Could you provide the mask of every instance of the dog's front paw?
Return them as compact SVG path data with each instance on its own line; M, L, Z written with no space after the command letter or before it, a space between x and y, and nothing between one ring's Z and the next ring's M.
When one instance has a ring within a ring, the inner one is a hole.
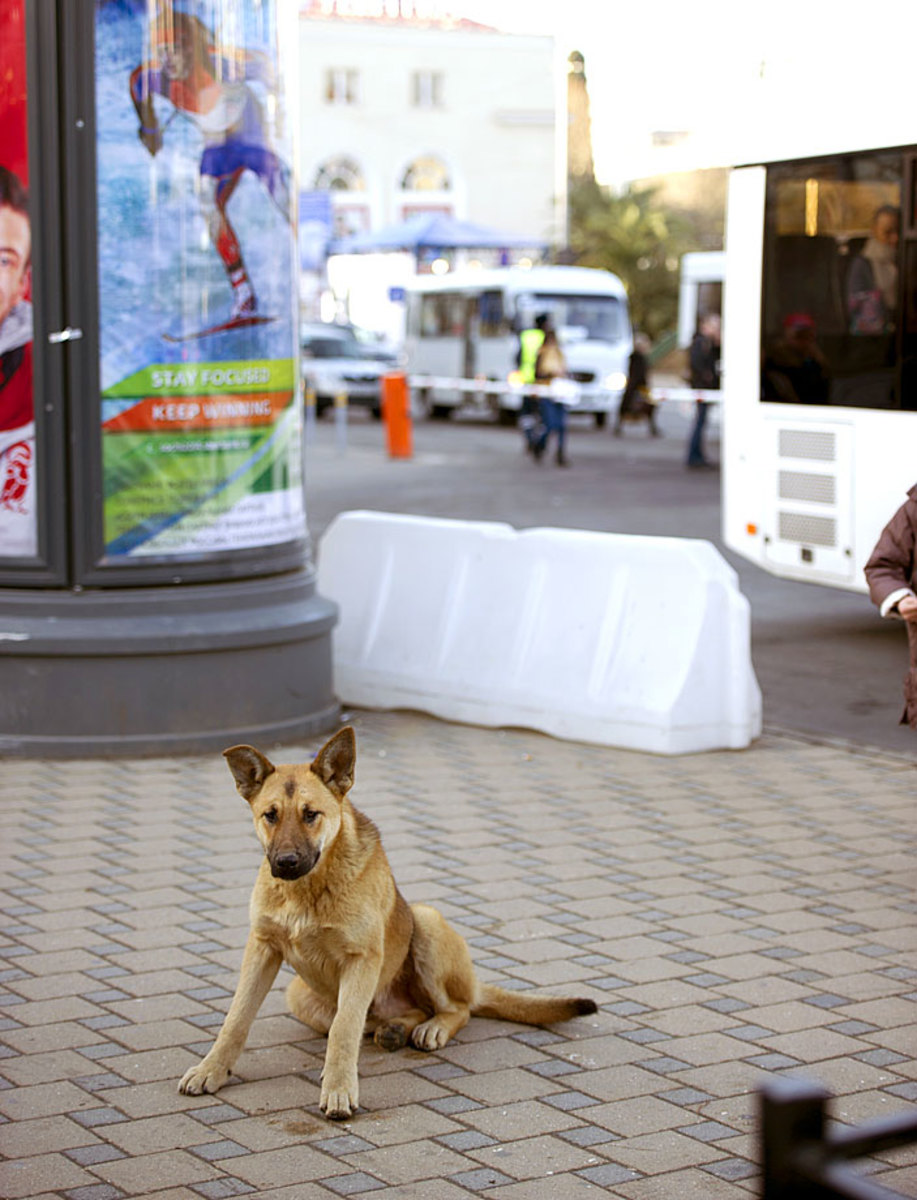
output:
M411 1041L416 1048L426 1051L432 1051L443 1048L449 1041L449 1031L444 1029L435 1016L415 1027L411 1035Z
M329 1120L340 1121L346 1120L351 1117L358 1106L358 1085L355 1077L350 1083L338 1081L323 1082L320 1101L320 1107L322 1112Z
M179 1092L187 1095L214 1094L228 1081L231 1073L229 1069L218 1063L208 1063L206 1059L196 1066L189 1069L182 1078L179 1084Z

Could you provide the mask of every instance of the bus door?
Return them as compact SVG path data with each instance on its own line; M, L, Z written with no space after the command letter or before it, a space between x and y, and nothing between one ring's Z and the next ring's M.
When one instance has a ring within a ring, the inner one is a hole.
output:
M504 292L498 288L481 292L478 299L477 314L475 370L478 374L487 378L505 382L510 372L515 368L518 345L518 338L513 331L507 317Z
M479 315L479 298L477 294L463 296L464 314L463 326L464 332L462 363L462 377L466 379L474 378L477 371L477 345L479 337L480 320Z

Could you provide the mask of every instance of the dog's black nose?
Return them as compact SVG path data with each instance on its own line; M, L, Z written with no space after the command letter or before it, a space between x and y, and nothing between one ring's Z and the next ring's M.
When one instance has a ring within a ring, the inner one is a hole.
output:
M279 856L272 861L272 871L274 875L283 878L295 878L302 873L302 865L299 856L292 854L288 854Z

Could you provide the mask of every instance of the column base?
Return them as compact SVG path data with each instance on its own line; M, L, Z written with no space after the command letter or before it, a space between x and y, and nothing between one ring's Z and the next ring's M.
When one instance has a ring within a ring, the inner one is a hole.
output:
M336 605L316 595L312 568L277 576L214 584L74 592L0 589L0 754L25 758L76 758L209 753L243 741L264 747L331 731L341 715L332 682L331 632L337 617Z

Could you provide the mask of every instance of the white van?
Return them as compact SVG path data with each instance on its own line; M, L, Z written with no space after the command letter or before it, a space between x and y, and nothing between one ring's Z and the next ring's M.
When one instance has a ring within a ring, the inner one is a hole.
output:
M632 338L625 287L617 276L607 271L568 266L538 266L463 270L444 276L417 277L406 288L407 306L405 356L412 392L428 415L444 418L461 405L486 405L505 424L515 423L524 391L514 377L521 330L532 325L539 314L551 314L575 385L567 402L573 412L593 413L600 427L616 411L625 385Z

